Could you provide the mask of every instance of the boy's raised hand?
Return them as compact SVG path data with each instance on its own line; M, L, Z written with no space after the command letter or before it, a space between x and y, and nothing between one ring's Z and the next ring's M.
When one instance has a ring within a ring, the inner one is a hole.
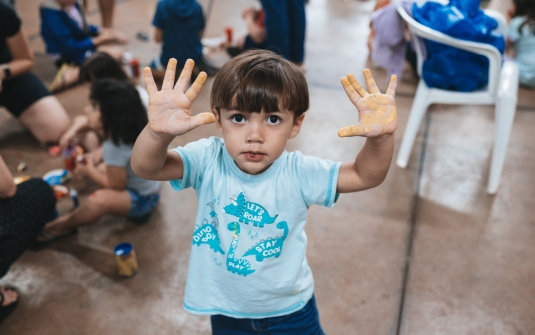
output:
M375 137L392 133L397 129L397 116L394 98L397 84L397 78L394 74L390 80L388 88L385 94L381 94L377 86L369 69L364 69L364 74L369 93L362 87L352 74L342 78L341 81L346 93L353 104L357 107L359 116L359 123L355 125L341 128L338 132L339 137L359 136L368 137Z
M149 102L148 115L150 127L155 134L179 136L199 126L215 122L215 116L211 113L201 113L194 116L191 115L191 105L198 96L207 76L205 72L201 72L197 77L193 84L187 89L194 65L194 60L188 59L175 86L173 87L177 61L173 58L169 60L161 90L158 91L151 72L150 68L145 68L144 71L145 82L149 96Z

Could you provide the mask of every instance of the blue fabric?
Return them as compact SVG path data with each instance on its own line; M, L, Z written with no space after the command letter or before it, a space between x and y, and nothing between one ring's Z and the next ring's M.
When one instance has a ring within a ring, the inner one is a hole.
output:
M162 52L160 58L161 63L165 68L170 58L176 58L178 63L178 67L183 67L187 59L191 57L197 64L203 60L202 47L200 34L205 26L205 20L201 5L196 0L162 0L158 2L156 12L153 21L153 25L163 31L163 35Z
M479 0L451 0L449 4L445 5L435 2L426 2L421 8L415 3L412 9L412 13L415 20L424 25L453 37L475 42L486 43L494 46L503 54L505 47L505 40L503 35L495 30L498 25L496 20L486 15L479 7ZM430 87L436 87L442 89L465 92L469 92L484 87L488 81L488 59L483 56L431 41L426 41L428 57L423 63L422 74L425 83Z
M246 335L250 334L291 335L297 334L304 335L325 335L321 327L319 315L314 295L302 310L283 316L259 319L237 319L220 315L215 315L211 317L212 331L212 335Z
M260 0L265 13L266 40L265 44L268 49L295 63L302 63L304 60L304 50L306 23L305 0Z
M41 34L45 42L47 53L52 54L60 54L66 62L73 62L80 65L96 48L90 37L98 36L98 28L92 25L88 25L86 30L80 29L78 25L64 10L44 6L40 7L41 23ZM80 10L80 5L76 2L75 6Z
M129 217L134 218L142 216L152 211L159 201L160 195L159 193L155 194L145 195L141 195L136 191L131 189L127 189L128 192L131 199L131 207L129 211L126 216Z
M170 182L173 188L179 190L191 187L196 190L199 205L197 211L184 304L185 309L196 314L220 314L235 318L261 318L287 315L303 308L313 294L313 277L306 259L307 238L304 231L308 208L314 204L331 207L335 204L336 188L340 163L303 155L299 152L285 152L263 173L256 175L247 174L240 170L228 153L221 138L211 137L174 149L180 156L184 165L184 178Z

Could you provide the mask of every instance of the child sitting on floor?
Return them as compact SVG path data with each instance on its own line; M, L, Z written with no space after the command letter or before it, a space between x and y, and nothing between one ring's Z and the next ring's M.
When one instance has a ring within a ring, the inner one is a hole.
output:
M85 155L86 163L78 162L74 171L76 177L89 178L102 187L91 195L74 210L46 224L42 233L41 241L49 241L76 231L77 227L94 224L104 215L108 214L120 216L125 216L138 223L143 223L148 221L159 199L161 186L160 182L142 179L133 173L130 164L130 158L133 145L137 137L147 122L147 114L142 104L138 93L132 84L124 81L117 81L104 79L92 82L90 96L91 104L85 108L90 127L105 139L102 150L103 166L99 166L97 161L92 154Z
M194 65L192 60L188 60L176 84L174 78L177 60L171 59L168 65L162 90L158 91L149 68L143 70L149 97L149 122L136 141L132 155L132 168L140 177L156 180L170 180L173 188L179 190L192 187L196 190L199 201L184 302L185 309L191 313L211 315L213 334L256 334L259 327L269 334L323 334L313 293L313 278L305 256L307 239L304 231L308 208L314 204L332 207L341 193L361 191L379 185L386 177L392 158L397 117L394 99L397 80L393 75L385 95L380 93L369 70L364 71L369 93L356 81L353 75L342 78L342 86L359 112L360 124L339 129L339 136L367 136L364 146L352 162L333 162L284 150L288 140L298 136L309 102L307 83L299 68L280 56L268 51L257 50L242 53L225 64L215 77L211 94L212 113L191 114L191 105L196 99L206 79L206 74L202 72L188 90L187 88ZM181 136L201 125L214 122L223 138L213 137L192 142L183 147L168 150L168 146L176 136ZM250 229L255 239L242 237Z

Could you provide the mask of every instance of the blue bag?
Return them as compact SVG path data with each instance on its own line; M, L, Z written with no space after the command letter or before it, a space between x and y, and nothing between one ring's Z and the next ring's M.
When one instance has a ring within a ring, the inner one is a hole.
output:
M493 45L503 54L505 47L505 40L503 34L493 30L498 26L496 20L484 14L479 5L479 0L450 0L449 4L445 5L435 2L426 2L422 7L418 7L416 3L413 4L412 13L415 20L424 25L453 37L470 41L486 43ZM425 82L429 87L465 92L469 92L484 87L488 81L488 59L484 56L462 50L442 44L426 40L428 58L423 62L422 75Z

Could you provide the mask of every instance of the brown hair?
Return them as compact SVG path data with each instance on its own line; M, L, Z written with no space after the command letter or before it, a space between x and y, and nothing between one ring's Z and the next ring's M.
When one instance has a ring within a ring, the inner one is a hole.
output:
M309 93L305 77L296 66L283 58L270 51L262 50L254 50L243 53L226 63L218 72L213 83L211 94L211 107L217 109L236 110L244 112L259 112L263 109L266 113L277 111L282 108L294 113L295 120L309 108Z
M80 67L79 79L83 82L90 82L97 79L113 79L123 81L130 80L124 71L121 64L109 54L104 52L96 52L84 61L84 62Z

